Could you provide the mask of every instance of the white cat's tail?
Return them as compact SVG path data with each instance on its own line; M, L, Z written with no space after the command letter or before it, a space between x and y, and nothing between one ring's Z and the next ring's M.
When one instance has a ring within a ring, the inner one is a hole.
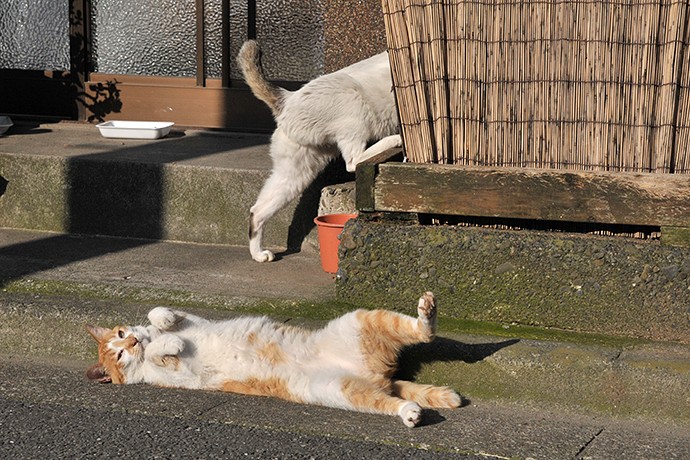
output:
M285 98L289 92L283 88L273 84L266 79L261 64L261 50L257 41L253 40L246 40L238 54L237 61L246 82L255 96L267 104L275 116L279 115L282 110Z

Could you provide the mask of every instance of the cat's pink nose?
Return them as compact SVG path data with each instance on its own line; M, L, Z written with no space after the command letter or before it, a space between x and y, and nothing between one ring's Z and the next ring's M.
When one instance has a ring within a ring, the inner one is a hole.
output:
M125 339L125 342L126 346L132 347L136 345L138 342L137 338L135 336L131 335Z

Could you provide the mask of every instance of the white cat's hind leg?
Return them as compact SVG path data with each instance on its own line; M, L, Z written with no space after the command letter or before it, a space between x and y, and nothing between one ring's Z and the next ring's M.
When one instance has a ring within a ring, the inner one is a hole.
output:
M385 151L393 148L402 146L402 139L399 134L388 136L383 138L374 144L367 148L364 142L360 141L355 141L339 142L339 148L341 149L346 165L347 172L355 172L357 164Z
M408 402L401 406L399 411L399 415L406 426L411 427L415 427L421 422L421 418L422 410L419 405L414 402Z
M402 139L399 134L395 134L383 138L365 150L362 154L358 159L357 163L363 161L393 148L402 147Z
M298 144L290 140L281 130L277 129L272 138L271 153L273 160L273 171L261 190L255 204L250 208L249 248L253 259L258 262L270 262L276 257L270 250L263 248L263 229L266 222L289 203L303 192L332 159L333 155L318 150L314 148Z
M270 262L274 260L275 256L273 252L267 249L264 249L262 245L263 233L263 222L260 220L255 218L252 211L250 215L249 245L250 253L253 259L258 262Z

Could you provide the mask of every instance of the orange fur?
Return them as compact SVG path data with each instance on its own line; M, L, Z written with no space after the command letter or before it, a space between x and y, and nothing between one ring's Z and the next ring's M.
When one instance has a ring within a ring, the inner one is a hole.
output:
M341 385L342 393L352 405L355 408L359 410L385 414L388 415L397 415L400 406L404 401L387 393L380 387L367 380L359 378L344 378Z
M280 379L274 378L263 380L253 378L242 382L229 380L223 383L222 387L222 391L256 396L270 396L296 402L302 402L297 398L288 390L287 382Z
M404 346L416 343L425 339L428 334L420 333L418 320L394 312L383 310L358 311L358 319L361 324L360 342L367 368L374 374L391 378L396 369L399 350Z
M168 356L163 356L159 358L155 359L155 361L159 366L164 367L168 367L172 369L178 369L180 365L180 361L179 357L167 355Z
M280 346L277 343L273 342L268 344L262 348L258 350L258 356L261 358L266 360L273 365L277 365L286 361L286 357L284 352Z
M456 393L448 388L429 385L419 384L407 381L398 380L391 383L393 394L403 399L415 401L422 407L435 408L458 408L461 402Z

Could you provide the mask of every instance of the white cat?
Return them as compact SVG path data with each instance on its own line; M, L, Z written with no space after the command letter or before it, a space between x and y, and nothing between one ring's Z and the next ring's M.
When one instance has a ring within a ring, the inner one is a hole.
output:
M450 389L393 379L400 350L405 346L433 340L435 336L437 312L433 294L428 292L418 300L418 318L383 310L358 310L335 319L321 329L313 331L290 326L262 317L243 317L226 321L214 322L179 311L158 307L149 312L150 326L118 327L111 329L86 325L87 329L98 343L99 363L86 372L90 379L121 384L145 383L168 387L217 390L251 395L270 396L292 401L360 411L400 416L407 426L417 426L421 419L421 407L456 408L461 404L461 397Z
M316 78L297 91L292 92L272 84L265 79L260 62L260 48L256 41L250 40L244 43L238 55L238 62L247 83L256 97L265 102L272 110L277 126L272 137L270 151L273 162L272 172L250 211L249 247L253 259L260 262L272 261L275 254L263 248L262 239L263 228L267 220L305 190L331 160L341 153L348 171L354 172L357 164L364 160L384 151L401 145L388 56L386 52L374 56L332 73ZM367 149L370 142L376 143Z

